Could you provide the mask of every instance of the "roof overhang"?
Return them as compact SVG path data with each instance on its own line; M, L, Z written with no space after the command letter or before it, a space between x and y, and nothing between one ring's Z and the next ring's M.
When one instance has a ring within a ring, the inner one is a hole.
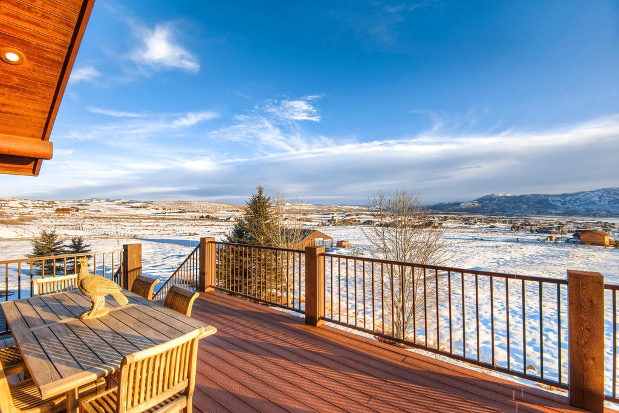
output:
M43 159L51 159L53 151L50 134L95 0L1 0L0 5L0 173L38 176Z

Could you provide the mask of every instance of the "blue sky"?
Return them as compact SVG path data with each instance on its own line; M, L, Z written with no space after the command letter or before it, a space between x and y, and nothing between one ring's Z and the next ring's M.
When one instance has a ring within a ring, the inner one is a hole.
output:
M4 196L56 199L103 197L148 200L182 199L207 200L243 204L260 181L272 195L277 192L312 203L364 204L374 192L407 186L429 203L472 199L491 193L564 193L619 185L619 3L615 1L297 1L96 1L51 137L54 144L54 159L44 162L39 177L0 176Z

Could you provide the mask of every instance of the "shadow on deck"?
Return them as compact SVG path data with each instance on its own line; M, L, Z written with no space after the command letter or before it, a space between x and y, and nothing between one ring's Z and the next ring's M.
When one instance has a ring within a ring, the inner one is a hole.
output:
M306 326L302 318L218 293L202 293L195 303L192 316L217 327L218 332L200 342L194 409L203 412L335 412L339 411L356 412L554 412L583 411L568 406L566 398L539 389L528 387L421 355L327 326L319 327Z

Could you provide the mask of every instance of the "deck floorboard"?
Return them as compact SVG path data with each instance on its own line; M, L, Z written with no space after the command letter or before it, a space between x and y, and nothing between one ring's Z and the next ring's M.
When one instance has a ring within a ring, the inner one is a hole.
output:
M194 403L195 411L232 412L343 412L568 412L583 411L569 406L565 397L452 364L328 326L314 327L305 325L304 318L215 292L204 293L195 301L192 316L217 327L218 333L201 341L198 357L198 371Z

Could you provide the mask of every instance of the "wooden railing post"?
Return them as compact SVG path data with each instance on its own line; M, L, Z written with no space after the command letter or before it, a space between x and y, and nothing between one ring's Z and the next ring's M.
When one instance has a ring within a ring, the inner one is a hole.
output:
M215 270L216 252L215 248L216 246L214 237L200 237L199 256L199 291L213 291L215 284Z
M133 284L133 282L138 276L142 274L142 244L128 244L123 246L123 270L121 280L121 287L130 290Z
M600 273L568 270L568 288L569 312L568 316L569 346L569 397L570 405L596 413L604 412L604 279Z
M325 311L324 307L325 291L325 273L323 255L325 251L324 247L307 246L305 249L305 322L310 325L317 326L324 324L324 319Z

